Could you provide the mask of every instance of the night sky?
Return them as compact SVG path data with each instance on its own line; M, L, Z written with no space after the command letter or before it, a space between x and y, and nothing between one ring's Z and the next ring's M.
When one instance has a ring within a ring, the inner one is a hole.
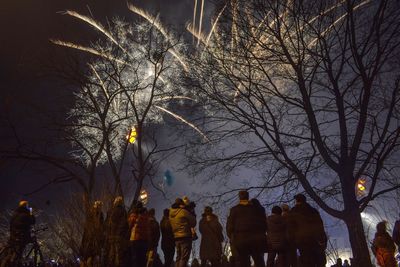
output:
M132 22L140 18L126 9L126 0L22 0L2 0L0 6L0 140L0 149L8 149L14 145L13 131L9 123L10 121L22 138L34 146L45 137L52 134L52 130L49 126L49 113L53 119L62 119L71 104L71 94L73 90L52 75L52 68L57 68L66 63L70 51L66 48L55 46L49 42L49 38L57 38L68 41L73 41L84 44L95 40L95 31L87 25L71 17L60 14L65 10L74 10L86 15L92 14L94 18L104 23L116 16ZM26 165L2 159L0 163L0 210L11 207L26 194L38 188L52 177L52 173L43 172L43 166L37 163ZM185 24L191 19L193 7L193 0L142 0L130 2L135 5L143 8L152 14L160 13L161 20L179 31L183 31ZM66 185L52 187L26 198L40 206L44 205L56 195L60 195L60 190L65 191ZM211 6L206 6L206 10L211 10Z

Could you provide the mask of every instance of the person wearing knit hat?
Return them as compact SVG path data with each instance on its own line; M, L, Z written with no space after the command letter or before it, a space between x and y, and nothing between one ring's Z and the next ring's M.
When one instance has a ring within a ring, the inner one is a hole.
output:
M196 217L190 212L186 208L182 199L177 199L170 209L169 216L170 222L174 237L175 241L176 253L176 267L186 267L190 257L192 248L192 233L191 229L196 226Z
M206 206L203 213L202 218L199 223L199 230L201 234L200 255L201 262L201 266L207 266L209 262L212 267L217 267L221 265L222 247L222 243L224 239L223 234L223 230L222 226L219 222L218 217L214 214L212 209L210 206Z
M250 257L253 259L255 267L265 267L264 254L266 250L266 235L267 225L265 212L257 205L253 204L254 202L249 201L249 192L242 190L238 192L239 204L231 208L227 219L226 230L228 236L235 255L234 256L239 262L241 267L250 267Z
M10 242L16 245L17 255L21 255L25 248L27 244L32 243L31 230L32 227L35 223L35 218L32 212L32 210L29 206L29 202L25 200L19 201L18 207L14 211L11 218L10 223Z

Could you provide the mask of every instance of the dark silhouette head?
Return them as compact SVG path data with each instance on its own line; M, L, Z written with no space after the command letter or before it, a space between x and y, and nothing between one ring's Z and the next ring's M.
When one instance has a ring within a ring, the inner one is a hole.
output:
M206 206L204 209L204 214L208 215L206 214L212 214L213 210L210 206Z
M163 213L165 217L169 217L169 209L164 209Z
M174 204L179 205L179 206L184 205L184 201L180 198L178 198L176 199Z
M155 216L155 210L156 209L152 208L148 210L148 215L152 217Z
M282 210L279 206L275 206L273 207L271 212L273 213L271 214L281 215L282 214Z
M297 204L298 203L306 203L307 200L305 195L301 194L298 194L294 196L294 198Z
M281 206L282 212L286 212L286 213L290 211L290 209L289 205L285 204L282 204Z
M377 233L382 234L386 232L387 228L387 223L386 221L382 221L378 223L376 227Z
M245 190L240 190L238 194L239 198L239 200L249 200L249 193Z
M262 207L261 203L260 202L257 198L254 198L250 200L253 205L257 207Z

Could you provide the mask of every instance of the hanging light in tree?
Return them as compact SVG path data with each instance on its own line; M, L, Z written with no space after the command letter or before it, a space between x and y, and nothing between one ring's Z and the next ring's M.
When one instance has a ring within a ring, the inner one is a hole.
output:
M358 196L362 196L366 194L367 186L367 182L365 178L359 178L356 185L356 191Z
M135 127L132 127L129 133L126 138L128 139L128 142L132 144L135 143L137 135L137 132Z
M139 196L140 201L144 204L146 204L148 200L148 194L146 190L142 189Z

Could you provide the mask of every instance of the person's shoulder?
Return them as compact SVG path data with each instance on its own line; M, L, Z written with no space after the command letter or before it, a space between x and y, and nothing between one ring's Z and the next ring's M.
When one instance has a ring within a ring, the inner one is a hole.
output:
M234 212L238 210L242 209L243 205L239 204L236 205L230 208L230 212Z

